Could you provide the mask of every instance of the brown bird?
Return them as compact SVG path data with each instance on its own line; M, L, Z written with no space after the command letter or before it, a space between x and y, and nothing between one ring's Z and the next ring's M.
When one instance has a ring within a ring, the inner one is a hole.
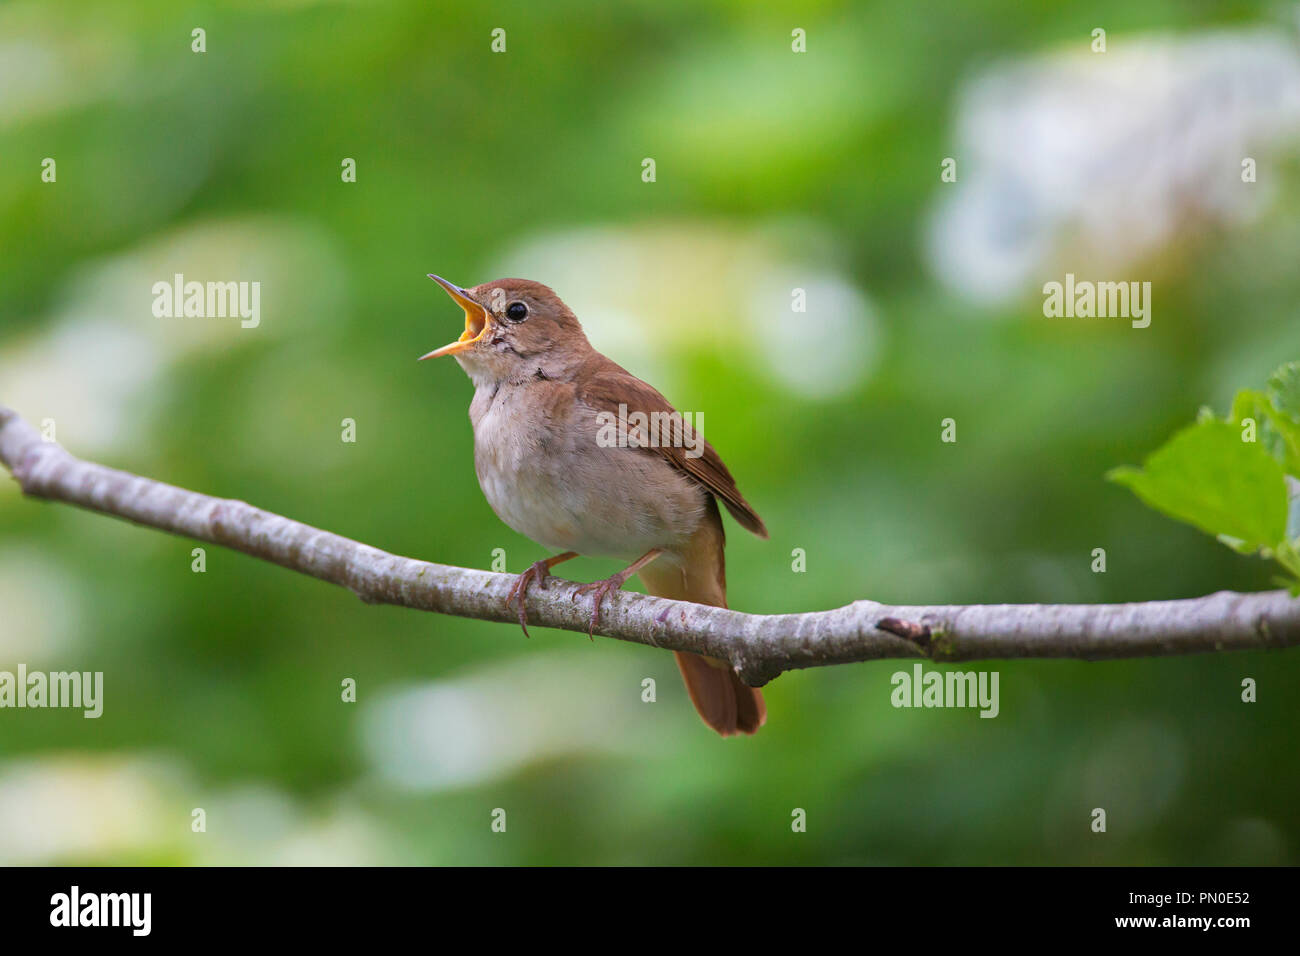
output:
M747 531L768 538L763 521L743 497L719 455L656 390L592 348L573 312L546 285L523 279L501 279L466 290L430 274L465 311L465 329L458 340L420 358L453 355L476 387L469 411L475 439L475 468L482 491L496 514L510 527L558 555L539 561L519 576L506 601L515 603L526 634L525 593L532 582L545 589L551 567L582 554L631 561L623 571L579 589L596 595L591 627L597 625L603 598L637 573L651 595L721 607L726 607L724 535L717 499ZM761 691L744 684L728 663L692 653L674 652L689 694L703 721L723 736L754 733L767 719ZM645 428L637 412L664 428Z

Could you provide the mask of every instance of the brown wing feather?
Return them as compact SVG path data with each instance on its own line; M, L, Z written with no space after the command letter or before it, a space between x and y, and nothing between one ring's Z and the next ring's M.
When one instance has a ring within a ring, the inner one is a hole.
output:
M642 412L646 414L676 412L673 407L661 393L599 353L594 353L575 379L580 383L578 397L592 408L617 414L620 403L626 405L629 413ZM688 457L689 441L685 447L670 447L663 443L658 447L644 449L649 453L660 454L683 472L697 481L720 500L740 525L761 538L768 538L768 533L761 518L739 491L733 477L715 449L706 440L700 457ZM683 420L683 426L689 430L689 424Z

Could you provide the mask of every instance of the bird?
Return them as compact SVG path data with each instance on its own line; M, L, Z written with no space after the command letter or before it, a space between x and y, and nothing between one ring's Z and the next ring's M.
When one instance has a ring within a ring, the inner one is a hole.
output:
M766 525L741 493L718 453L660 392L593 348L576 316L549 286L530 280L506 277L465 289L433 274L428 275L464 310L465 328L457 340L420 356L420 361L452 355L475 387L468 414L473 428L475 473L489 505L503 522L553 554L519 574L506 598L527 635L525 598L531 584L544 589L554 566L582 555L631 562L612 577L582 585L577 592L595 595L589 633L598 624L602 600L637 574L650 595L726 608L725 537L719 502L743 528L766 540ZM678 650L674 654L691 701L705 724L723 737L756 732L767 720L762 692L744 683L729 662ZM667 426L656 437L635 414L639 412Z

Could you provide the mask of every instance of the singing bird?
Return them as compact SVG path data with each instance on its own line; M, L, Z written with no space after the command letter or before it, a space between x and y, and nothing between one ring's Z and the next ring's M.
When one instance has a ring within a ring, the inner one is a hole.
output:
M651 595L721 607L726 607L724 535L718 500L743 527L764 539L769 535L760 517L744 498L719 454L688 427L668 441L639 432L640 441L612 442L600 430L611 421L637 421L633 412L673 414L675 410L658 391L591 347L576 316L549 287L534 281L506 278L463 289L435 275L430 275L465 312L465 328L458 340L420 357L454 356L475 387L469 413L473 429L475 469L482 490L493 510L507 525L555 554L520 574L508 596L526 633L525 595L532 582L544 589L552 567L583 554L632 562L615 576L580 587L581 592L594 592L593 629L605 596L637 573ZM690 653L674 652L690 697L704 722L721 735L754 734L767 718L761 691L746 685L726 662Z

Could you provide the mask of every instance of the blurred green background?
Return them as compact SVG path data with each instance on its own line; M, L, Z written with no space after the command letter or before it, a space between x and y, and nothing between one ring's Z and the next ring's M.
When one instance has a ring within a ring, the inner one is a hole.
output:
M761 542L728 521L730 604L753 613L831 608L864 596L895 603L1131 601L1267 588L1274 571L1146 508L1103 473L1139 460L1207 403L1217 407L1300 353L1300 52L1295 5L1258 2L779 4L662 0L622 3L87 3L44 0L0 6L0 398L79 455L211 494L238 498L401 554L485 568L499 547L513 573L544 554L493 516L473 476L468 381L456 365L414 361L460 332L461 316L425 273L470 285L509 274L547 282L577 311L596 346L705 419L705 428L773 533ZM0 863L809 864L1295 864L1300 856L1296 652L1106 663L1031 661L965 665L1001 672L1001 715L890 707L892 661L790 673L768 686L769 724L755 739L717 739L694 716L669 654L618 642L364 606L347 592L211 546L203 574L191 572L191 542L63 506L26 501L0 481L0 668L103 670L105 712L0 711ZM1041 286L1065 276L1152 282L1152 323L1043 317ZM180 272L193 281L260 281L261 320L153 317L151 286ZM562 570L587 581L616 567L586 558ZM1242 678L1258 680L1258 703L1240 702ZM1108 810L1108 833L1090 832L1092 808ZM957 421L957 443L940 442L942 419ZM490 831L493 808L507 810L507 833ZM657 680L658 702L641 702L643 678ZM339 700L344 678L357 681L357 703ZM793 809L807 810L807 833L791 832Z

